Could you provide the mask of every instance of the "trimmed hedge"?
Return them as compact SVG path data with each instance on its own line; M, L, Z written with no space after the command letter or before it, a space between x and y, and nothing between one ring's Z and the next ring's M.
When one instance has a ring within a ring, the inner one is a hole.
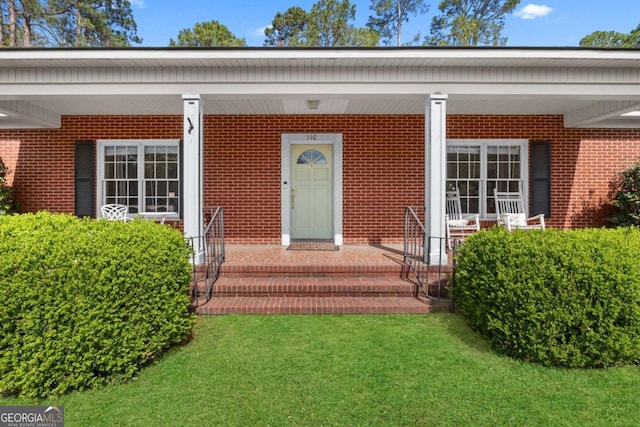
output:
M81 220L71 216L43 212L36 214L0 216L0 374L0 393L8 396L49 397L132 378L139 370L171 345L183 341L190 332L195 318L188 311L188 289L190 278L189 250L178 230L145 221L137 221L130 223L88 220Z
M459 249L454 296L457 305L472 327L486 337L497 351L512 357L545 365L577 368L618 366L638 363L640 359L640 231L636 229L590 229L567 231L552 230L508 232L498 227L471 235Z

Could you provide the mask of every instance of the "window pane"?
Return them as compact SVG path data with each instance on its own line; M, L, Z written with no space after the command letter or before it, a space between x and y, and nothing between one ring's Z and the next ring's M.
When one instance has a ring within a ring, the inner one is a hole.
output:
M137 164L135 163L129 163L127 169L127 178L132 179L136 179L137 177Z
M166 164L164 163L160 163L162 164L156 164L156 176L154 176L158 179L162 179L166 178Z
M447 179L453 179L457 178L457 164L453 162L448 162L447 165Z
M156 162L160 162L162 163L166 162L166 148L164 147L158 147L156 151Z
M469 178L469 167L468 163L461 163L459 166L459 173L458 178Z
M152 147L145 147L145 162L153 163L155 160L155 152Z
M126 147L118 146L119 147L115 147L115 161L118 162L126 162L127 158L127 152Z
M106 146L105 149L105 162L111 162L115 161L115 148L112 146Z
M178 193L179 186L177 181L170 181L169 184L169 191L168 195L171 197L175 197Z
M104 170L105 177L106 179L110 179L115 178L115 174L114 165L113 163L105 163L105 172Z
M167 194L167 182L165 181L158 181L157 184L157 195L160 196L166 196Z
M167 148L167 161L169 162L173 162L177 163L178 161L178 147L176 146L170 146L168 147Z
M322 153L317 150L311 149L313 150L307 150L301 154L298 158L296 162L298 164L327 164L327 159Z
M447 146L447 190L459 189L461 197L461 206L464 213L479 213L478 189L479 185L479 179L481 175L480 161L481 147L476 145L462 146L454 146Z
M167 211L178 212L180 182L179 181L179 148L177 144L167 145L159 145L152 141L138 141L108 146L103 146L105 160L102 168L103 196L101 203L120 203L129 206L130 213L136 213L143 210L154 211ZM144 176L140 178L138 172L142 166L144 170ZM139 156L140 149L145 155ZM144 190L143 196L139 189Z
M116 194L116 188L115 181L106 181L104 186L105 196L109 197L117 195Z
M132 196L137 196L138 194L138 182L136 181L129 181L129 195Z
M147 179L151 179L155 178L155 168L153 163L151 163L147 162L146 164L145 162L145 178Z
M176 163L168 163L167 166L167 178L173 179L177 179L178 177L178 164Z
M510 177L509 174L510 171L508 163L500 163L498 166L498 177L502 179L507 179Z

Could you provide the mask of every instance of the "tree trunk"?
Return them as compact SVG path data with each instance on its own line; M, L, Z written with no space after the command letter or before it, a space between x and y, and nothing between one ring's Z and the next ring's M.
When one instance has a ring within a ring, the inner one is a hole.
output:
M402 31L402 12L401 7L400 0L396 0L397 16L397 46L401 48L402 41L401 43Z
M8 47L16 47L16 40L17 18L17 12L15 2L15 0L8 0L9 18L9 42Z
M32 37L33 31L32 33L31 19L30 14L26 13L23 15L24 19L23 32L23 36L22 47L32 47L33 41Z

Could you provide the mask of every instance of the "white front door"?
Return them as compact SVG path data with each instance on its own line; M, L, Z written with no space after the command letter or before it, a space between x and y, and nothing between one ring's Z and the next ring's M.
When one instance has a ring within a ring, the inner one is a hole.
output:
M291 147L292 172L291 195L291 239L333 239L333 177L332 165L333 161L332 144L296 144Z

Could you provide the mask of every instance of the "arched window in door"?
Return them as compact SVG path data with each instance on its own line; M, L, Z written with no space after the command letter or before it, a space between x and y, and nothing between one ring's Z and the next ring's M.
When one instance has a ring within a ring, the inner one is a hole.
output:
M306 164L310 165L319 164L326 165L327 161L326 157L320 152L314 149L310 149L305 151L301 154L299 156L296 163L299 164Z

